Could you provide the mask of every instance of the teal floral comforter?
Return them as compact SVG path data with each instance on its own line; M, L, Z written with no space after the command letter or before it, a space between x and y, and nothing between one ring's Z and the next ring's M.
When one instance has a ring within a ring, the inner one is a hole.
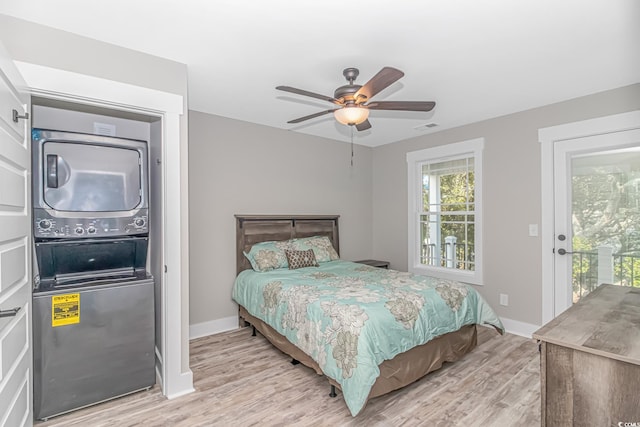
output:
M371 388L380 372L378 366L381 362L441 335L457 330L468 324L490 324L502 332L504 329L497 315L473 288L459 282L372 267L347 261L339 260L323 263L318 267L309 267L296 270L278 269L266 272L244 271L237 276L233 291L233 299L251 314L267 323L314 359L326 375L339 383L346 403L352 415L357 415L363 407Z

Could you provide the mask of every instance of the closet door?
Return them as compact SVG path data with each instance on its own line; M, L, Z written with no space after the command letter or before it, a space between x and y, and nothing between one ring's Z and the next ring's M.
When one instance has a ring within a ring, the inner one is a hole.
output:
M31 372L32 360L30 344L31 336L31 279L29 251L31 247L30 235L29 170L30 161L28 139L29 120L25 117L30 110L28 97L15 88L23 86L20 76L4 48L0 44L0 426L19 426L32 425L32 395Z

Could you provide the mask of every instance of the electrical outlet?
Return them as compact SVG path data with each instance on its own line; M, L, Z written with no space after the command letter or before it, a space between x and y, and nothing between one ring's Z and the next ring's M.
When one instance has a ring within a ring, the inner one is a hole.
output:
M508 295L506 294L500 294L500 305L504 306L508 306Z

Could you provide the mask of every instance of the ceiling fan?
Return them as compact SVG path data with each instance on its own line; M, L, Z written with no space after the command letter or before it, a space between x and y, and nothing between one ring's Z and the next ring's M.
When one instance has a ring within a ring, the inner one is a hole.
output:
M364 85L353 84L360 71L356 68L347 68L343 70L343 74L349 84L336 88L333 97L319 94L288 86L277 86L276 89L300 95L307 96L327 101L337 105L338 107L298 118L287 122L291 124L298 123L327 114L333 113L337 121L343 124L355 126L358 131L362 131L372 127L368 120L369 110L431 111L435 106L435 102L429 101L377 101L371 102L372 97L404 76L403 71L390 67L384 67Z

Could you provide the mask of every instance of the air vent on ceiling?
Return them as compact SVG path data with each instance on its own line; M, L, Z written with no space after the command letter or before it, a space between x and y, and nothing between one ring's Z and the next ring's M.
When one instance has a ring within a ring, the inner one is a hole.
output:
M422 125L417 126L413 129L420 130L425 130L429 128L437 127L439 125L436 123L432 122Z

